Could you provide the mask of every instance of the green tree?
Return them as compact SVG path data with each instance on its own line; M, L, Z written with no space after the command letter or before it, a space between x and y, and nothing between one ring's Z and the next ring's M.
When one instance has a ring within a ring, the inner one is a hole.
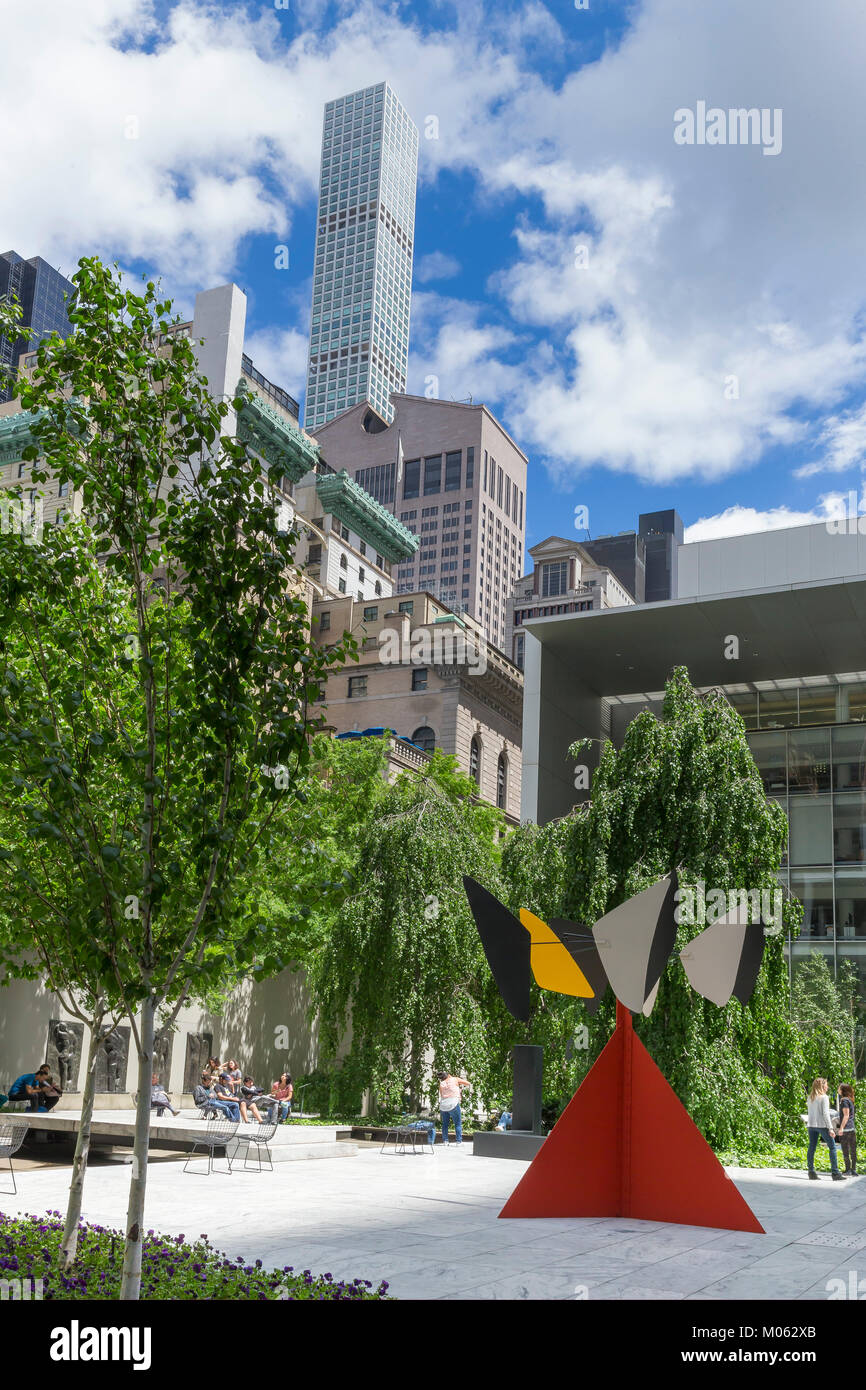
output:
M813 951L805 958L797 961L793 969L791 991L791 1016L801 1036L805 1070L804 1081L823 1075L836 1084L853 1081L856 1071L856 1022L853 1005L857 984L856 972L849 961L842 962L838 981L834 979L826 959L820 952Z
M506 847L502 865L513 906L591 923L671 870L679 868L681 884L722 890L751 889L775 891L786 838L786 818L776 803L768 802L746 739L742 719L718 690L700 696L691 685L685 668L677 668L667 682L661 719L644 710L628 727L620 751L606 742L592 782L591 799L557 824L518 831ZM636 1031L712 1145L752 1146L799 1134L803 1059L800 1035L790 1019L783 930L767 937L764 961L752 999L743 1007L735 999L720 1010L691 990L677 953L702 927L682 924L650 1018L635 1020ZM580 1005L550 998L535 1024L534 1040L548 1044L547 1068L567 1099L610 1037L614 1022L614 998L609 989L595 1018L588 1019ZM784 903L784 927L797 928L803 912L799 902ZM573 1047L574 1027L578 1020L584 1024L586 1048Z
M272 491L278 480L226 430L226 417L246 400L214 401L187 338L172 332L171 308L151 282L137 295L95 258L79 263L69 339L41 342L34 377L21 385L21 406L32 414L36 444L24 451L38 485L54 478L79 493L106 572L128 595L130 632L84 631L76 667L109 692L112 672L135 689L129 706L88 700L86 685L71 690L62 664L30 667L5 689L3 787L15 792L24 830L65 861L64 884L75 885L79 902L67 905L69 924L95 968L116 988L130 1023L138 1057L138 1101L122 1297L138 1298L150 1120L150 1080L156 1023L189 996L254 966L271 974L284 964L269 948L270 929L237 889L267 856L279 806L292 793L308 761L309 703L330 666L346 658L340 645L326 651L310 645L306 608L293 558L298 532L280 530ZM27 558L21 537L7 535L0 636L30 621L14 564Z
M413 1105L420 1103L432 1057L451 1068L466 1068L482 1088L490 1083L497 1035L510 1032L510 1023L488 970L460 879L467 872L494 891L501 891L496 843L489 833L489 808L478 808L470 798L475 785L456 775L452 761L433 760L431 775L402 775L378 802L375 818L366 821L358 842L357 889L338 914L325 943L309 964L315 1006L320 1016L323 1054L335 1058L350 1026L352 1043L342 1066L343 1104L353 1108L366 1088L387 1105L398 1105L407 1088Z

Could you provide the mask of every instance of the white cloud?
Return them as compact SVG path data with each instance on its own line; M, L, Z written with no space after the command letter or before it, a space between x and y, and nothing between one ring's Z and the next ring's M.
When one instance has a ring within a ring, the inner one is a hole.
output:
M297 399L304 389L306 374L308 343L307 335L295 329L282 330L274 328L255 331L246 335L244 347L257 369L276 384L287 390Z
M422 284L431 281L453 278L460 273L461 267L460 263L455 257L439 251L435 251L420 258L415 264L413 270L414 281Z
M764 510L736 504L715 515L701 518L684 530L685 543L815 524L848 516L848 498L846 494L832 493L819 498L817 507L809 511L796 511L784 505Z
M768 444L798 443L809 434L808 415L826 415L826 459L842 468L860 449L855 418L839 415L840 401L865 380L860 306L866 275L866 182L858 178L866 13L861 0L835 0L832 23L817 23L813 0L788 0L782 27L772 6L727 0L722 21L693 0L642 0L617 46L557 83L528 68L545 45L579 44L580 15L555 18L536 1L514 16L485 1L472 6L440 7L442 28L426 33L389 0L340 4L336 27L324 32L310 3L284 24L270 7L183 0L156 8L147 0L44 0L8 8L0 57L6 244L69 266L84 252L153 265L174 295L229 279L245 238L255 234L290 242L295 209L315 199L322 103L330 97L388 77L421 129L420 178L428 186L442 169L475 175L478 204L515 211L514 264L492 281L490 309L444 300L450 320L415 295L410 378L440 375L442 394L497 400L511 432L563 480L600 465L656 481L722 477L757 460ZM773 160L751 147L681 147L673 142L673 112L702 98L712 105L783 108L784 148ZM275 362L298 360L297 345L274 338ZM19 58L22 52L39 53L39 83ZM438 115L439 139L423 138L425 117ZM590 250L586 269L573 265L577 242ZM139 121L138 139L124 137L129 115ZM152 53L139 47L146 35L157 37Z
M866 461L866 403L859 408L838 416L831 416L824 423L818 446L823 449L823 458L794 470L797 478L805 478L826 472L842 472L857 466L863 466Z

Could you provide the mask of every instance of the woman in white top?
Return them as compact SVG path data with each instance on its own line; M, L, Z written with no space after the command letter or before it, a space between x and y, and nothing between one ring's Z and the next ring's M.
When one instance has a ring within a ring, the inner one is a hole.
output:
M838 1168L837 1151L830 1113L828 1094L828 1079L819 1077L814 1080L810 1089L807 1120L809 1137L808 1143L807 1162L809 1179L817 1179L818 1175L814 1167L814 1157L818 1142L822 1136L827 1140L830 1150L831 1176L833 1180L844 1180L844 1174L840 1173Z

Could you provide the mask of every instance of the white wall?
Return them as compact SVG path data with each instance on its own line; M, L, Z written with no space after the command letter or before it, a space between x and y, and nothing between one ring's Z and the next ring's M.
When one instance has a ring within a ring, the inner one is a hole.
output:
M221 1014L212 1014L197 1005L181 1010L173 1040L169 1090L180 1096L183 1084L188 1033L211 1033L215 1054L223 1060L232 1055L266 1091L282 1070L288 1070L297 1078L315 1068L318 1056L318 1031L307 1019L308 997L303 973L287 971L258 985L244 980L229 997ZM14 981L0 992L0 1090L8 1093L9 1083L24 1072L34 1071L45 1061L50 1020L73 1018L43 985L26 981ZM125 1091L115 1097L108 1094L97 1095L96 1105L128 1108L137 1083L137 1062L131 1037ZM78 1093L65 1096L59 1108L78 1108L88 1041L85 1031ZM277 1047L278 1029L285 1029L289 1037L288 1048Z
M700 597L866 574L866 534L848 534L847 529L857 524L854 518L833 525L845 528L845 534L831 533L825 523L685 544L678 547L678 598Z

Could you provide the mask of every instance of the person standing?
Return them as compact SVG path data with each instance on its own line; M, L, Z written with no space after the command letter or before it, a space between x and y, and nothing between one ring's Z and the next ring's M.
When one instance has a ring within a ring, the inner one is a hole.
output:
M818 1142L822 1137L827 1141L830 1151L831 1175L833 1181L844 1180L845 1175L839 1172L836 1147L829 1107L827 1079L818 1077L814 1080L810 1089L807 1120L809 1137L808 1143L807 1162L808 1175L810 1179L817 1179L818 1175L814 1167L814 1157Z
M857 1157L855 1107L853 1087L842 1083L838 1088L838 1096L837 1105L838 1109L837 1132L842 1150L846 1174L856 1176L856 1161Z
M471 1089L471 1085L466 1079L455 1076L446 1071L437 1072L439 1083L439 1104L442 1127L442 1144L448 1146L448 1136L450 1123L453 1119L455 1129L456 1147L462 1147L462 1131L461 1098L463 1089Z

